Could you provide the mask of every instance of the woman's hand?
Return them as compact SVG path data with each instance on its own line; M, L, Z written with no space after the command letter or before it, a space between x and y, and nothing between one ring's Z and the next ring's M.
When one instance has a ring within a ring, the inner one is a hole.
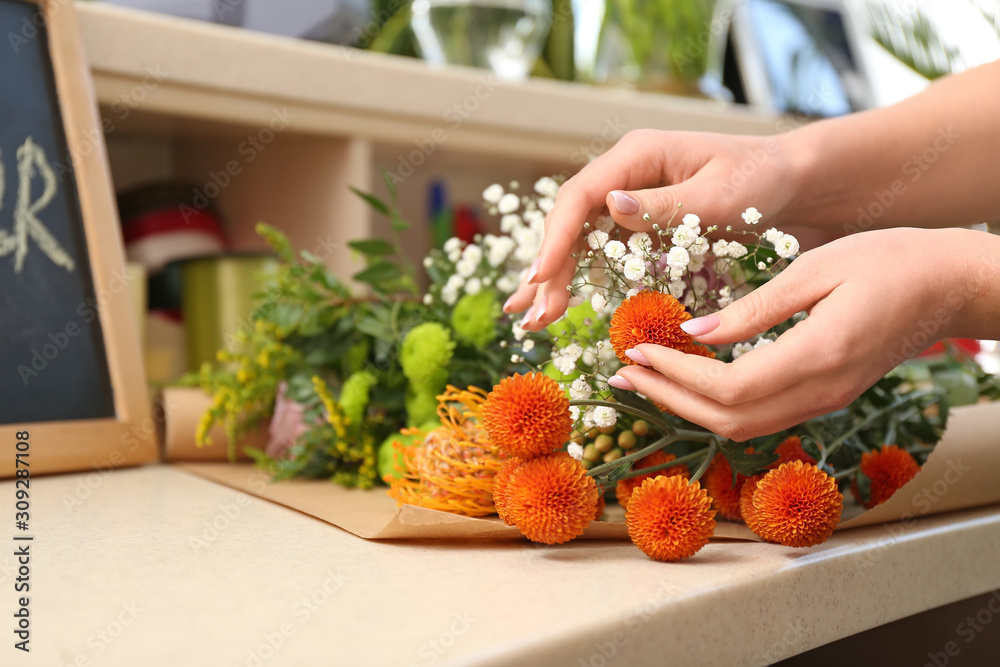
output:
M695 212L708 224L736 224L742 211L752 205L768 213L768 224L780 224L780 212L794 192L792 177L796 172L784 150L784 137L752 137L702 133L643 130L628 133L610 151L599 157L561 187L553 209L547 216L544 244L524 283L504 306L505 313L520 312L531 306L522 325L525 329L540 330L564 313L569 297L566 289L575 273L576 261L571 255L579 246L585 221L592 222L607 209L618 224L632 231L649 231L653 223L667 221L683 203L680 213Z
M736 441L773 433L811 418L843 408L896 365L945 337L999 338L1000 238L986 233L960 229L946 230L897 229L851 235L803 254L773 280L713 315L688 321L683 327L701 343L715 345L747 340L803 310L810 315L770 344L761 346L728 363L649 344L639 345L628 355L643 365L622 367L609 383L622 389L637 390L682 417Z

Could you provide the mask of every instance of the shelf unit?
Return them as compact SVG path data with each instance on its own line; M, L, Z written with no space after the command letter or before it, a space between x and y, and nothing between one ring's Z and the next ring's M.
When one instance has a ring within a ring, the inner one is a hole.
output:
M779 116L713 102L551 81L499 82L487 71L464 68L433 69L420 61L270 35L95 3L82 3L76 8L102 114L114 181L118 190L153 180L170 178L202 183L223 215L236 248L260 248L252 227L261 219L287 230L297 247L322 251L332 269L344 275L354 266L343 242L351 238L383 233L384 227L348 189L348 185L380 192L379 167L399 174L400 204L414 223L425 219L427 185L436 178L446 180L452 200L478 205L480 191L492 181L528 180L547 173L572 173L630 129L647 128L761 134L777 131ZM403 242L418 256L429 247L429 228L416 223ZM288 122L277 132L268 129L281 116ZM227 165L239 173L225 178Z

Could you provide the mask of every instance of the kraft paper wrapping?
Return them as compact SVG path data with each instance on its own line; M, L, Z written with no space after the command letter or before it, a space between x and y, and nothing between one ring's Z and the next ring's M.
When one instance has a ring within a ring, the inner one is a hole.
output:
M199 461L189 457L178 465L188 472L258 497L295 509L367 539L523 539L516 528L505 526L497 517L473 518L407 505L399 506L380 488L368 491L345 489L325 480L293 480L270 482L266 474L250 465ZM947 431L917 476L884 504L870 511L855 506L849 494L845 499L844 517L837 530L874 524L907 521L927 515L1000 503L1000 402L953 409ZM586 539L628 539L620 508L610 507L607 521L593 521L581 538ZM746 526L718 520L714 538L725 539L760 540ZM174 443L173 452L206 451L217 447L224 458L225 444L221 439L210 448L198 450L193 446L193 430L198 421L195 415L182 421L191 444L187 447ZM183 397L185 406L207 406L208 398L202 394L199 401L192 396ZM168 413L168 434L170 422L176 415Z

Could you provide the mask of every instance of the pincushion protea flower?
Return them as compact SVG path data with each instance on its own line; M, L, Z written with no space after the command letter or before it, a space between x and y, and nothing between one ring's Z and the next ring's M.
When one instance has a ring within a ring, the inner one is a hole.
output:
M797 460L784 464L760 477L749 480L744 485L741 505L744 520L755 533L766 540L792 547L807 547L822 543L829 538L839 521L843 505L843 497L838 489L836 480L814 466Z
M626 515L626 522L629 535L636 546L654 560L673 561L685 559L695 554L707 543L715 528L715 511L711 509L711 499L697 481L689 485L687 478L676 476L660 476L647 479L633 492Z
M500 448L506 455L529 459L556 451L568 438L572 428L568 399L556 381L541 373L529 373L525 375L516 374L503 380L490 392L482 409L483 424L492 444Z
M533 458L512 469L504 489L502 505L509 520L530 540L547 544L560 544L578 537L589 523L596 518L599 500L599 489L594 479L588 475L580 463L563 452Z
M869 501L862 504L869 509L885 502L899 489L912 479L920 471L920 466L909 452L894 445L889 445L877 450L864 453L861 458L860 471L870 479ZM858 502L862 502L856 479L852 484L852 492Z
M444 394L438 397L439 404L438 411L442 425L430 432L422 442L412 446L401 447L405 464L405 474L399 478L390 480L389 495L398 502L470 516L483 516L494 512L493 496L494 478L504 462L504 458L498 447L491 444L480 423L480 411L485 400L484 391L472 389L464 391L449 386Z
M634 490L638 487L647 479L662 476L680 476L686 478L690 476L686 465L679 465L618 481L616 488L616 497L622 508L627 510L629 500ZM638 460L635 465L635 469L647 468L668 463L676 459L676 455L666 453L662 450L658 450Z
M625 351L643 343L649 343L686 351L692 344L692 338L680 328L680 324L692 317L674 296L656 291L643 291L627 299L615 310L610 323L609 335L615 354L624 364L636 363L625 355Z

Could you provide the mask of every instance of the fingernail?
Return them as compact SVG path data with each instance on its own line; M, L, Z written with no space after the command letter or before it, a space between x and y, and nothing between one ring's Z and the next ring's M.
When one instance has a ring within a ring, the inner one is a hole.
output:
M527 277L527 284L533 284L536 276L538 272L540 265L540 258L536 258L536 260L532 264L529 270Z
M623 377L616 375L608 378L608 384L616 388L628 391L635 391L636 389L633 384Z
M681 329L690 335L697 337L708 333L716 329L721 323L721 319L715 315L710 315L692 319L681 323Z
M521 324L522 328L526 325L530 324L533 318L536 308L533 304L525 313L522 319L522 323Z
M625 215L632 215L637 213L640 209L640 202L633 197L622 191L613 191L611 194L616 208L619 212Z
M636 349L629 349L625 351L625 355L627 356L638 364L650 367L651 363L648 359L643 353Z
M507 299L503 305L502 309L504 313L509 313L510 311L511 302L515 299L513 295Z
M542 296L535 309L535 315L536 321L541 319L546 313L548 305L547 300L547 294Z

